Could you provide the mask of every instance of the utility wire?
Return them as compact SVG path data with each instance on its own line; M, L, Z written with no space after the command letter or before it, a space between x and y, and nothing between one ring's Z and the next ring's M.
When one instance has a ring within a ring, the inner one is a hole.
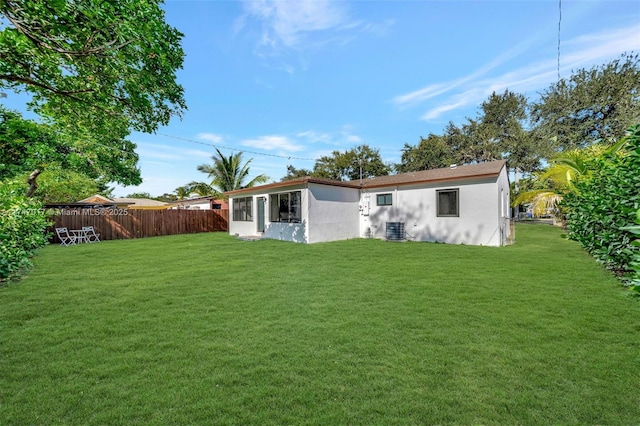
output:
M156 133L159 135L178 140L180 140L196 144L214 147L214 148L225 149L238 152L271 157L280 158L290 160L317 161L317 159L308 158L291 156L286 156L274 154L271 154L253 151L234 148L229 147L217 144L209 143L181 137L166 134L162 133Z
M560 79L560 54L561 32L562 10L562 0L559 0L558 7L559 5L559 12L558 29L558 33L557 54L557 75L559 81Z
M292 156L286 156L274 154L271 154L253 151L234 148L217 144L209 143L162 133L157 133L158 135L191 143L223 149L250 154L257 155L279 158L290 160L317 161L317 159L308 158ZM99 146L108 149L120 152L124 154L131 154L132 152L118 147L105 145L98 142L92 141L90 144L94 146Z

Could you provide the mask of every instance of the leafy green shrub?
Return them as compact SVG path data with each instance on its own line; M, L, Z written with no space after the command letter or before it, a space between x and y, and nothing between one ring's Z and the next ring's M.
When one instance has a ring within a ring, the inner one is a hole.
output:
M25 197L25 186L16 181L9 181L0 183L0 282L17 277L32 266L31 259L35 250L47 243L46 226L48 225L47 218L40 202Z
M640 296L640 251L637 251L634 256L630 264L634 272L629 279L628 284L632 291L638 296ZM625 229L640 237L640 209L637 211L637 215L636 219L637 225L631 226ZM633 246L640 247L640 238L639 238L631 242Z
M623 140L622 150L612 155L605 155L592 159L589 166L592 172L586 177L576 183L576 191L569 194L563 199L563 205L566 209L567 228L571 239L577 240L586 250L609 269L620 275L624 275L632 272L632 263L638 252L638 245L632 245L634 235L628 227L634 225L637 210L640 206L640 124L630 128L628 134Z

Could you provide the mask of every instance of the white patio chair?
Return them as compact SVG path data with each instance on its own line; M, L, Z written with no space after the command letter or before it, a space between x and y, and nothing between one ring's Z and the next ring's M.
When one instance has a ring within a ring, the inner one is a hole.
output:
M75 235L71 235L66 227L63 227L59 228L55 228L56 232L57 235L61 242L60 245L67 246L76 244L77 237Z
M88 243L96 242L100 242L99 236L101 235L96 233L93 226L84 226L83 228L85 241Z

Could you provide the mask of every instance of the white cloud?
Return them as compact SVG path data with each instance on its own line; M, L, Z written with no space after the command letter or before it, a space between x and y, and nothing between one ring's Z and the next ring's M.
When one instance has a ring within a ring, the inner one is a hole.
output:
M297 133L295 137L304 138L309 143L318 143L337 146L350 146L362 142L362 138L351 131L351 127L348 125L344 125L340 130L333 132L320 132L312 130Z
M197 136L198 139L201 139L209 141L215 143L219 143L223 140L222 136L216 134L210 133L199 133Z
M267 150L283 150L287 152L295 152L302 151L304 147L295 143L285 136L269 135L271 136L263 136L253 139L246 139L241 142L242 145Z
M213 150L212 152L208 152L200 150L188 149L190 150L184 150L183 153L188 156L190 157L207 158L207 159L211 157L213 153Z
M427 100L448 92L467 83L475 81L494 69L513 58L521 54L533 43L536 38L532 37L518 44L472 73L450 82L432 84L412 92L394 97L391 101L401 108L406 108L423 102Z
M436 107L429 110L422 116L422 120L428 121L440 117L443 113L454 110L476 103L482 102L492 92L490 92L485 96L486 91L481 91L473 89L451 97L448 99L449 103L444 103Z
M246 11L251 15L263 21L263 31L261 44L274 47L281 45L288 47L297 47L306 34L313 32L324 31L349 26L350 20L343 3L328 1L309 0L283 1L256 0L244 3Z
M172 147L164 145L145 142L136 142L137 147L136 150L140 157L157 159L160 160L166 160L173 161L178 160L182 157L179 152L179 151Z
M430 85L414 91L394 97L392 101L395 104L400 107L406 107L414 105L446 92L459 84L455 83L443 83Z
M522 93L541 90L557 79L558 69L557 57L527 64L508 72L493 76L488 76L489 72L523 52L531 45L533 39L522 43L470 74L454 81L432 84L411 92L394 97L391 102L401 109L412 107L431 100L432 105L420 118L425 121L436 119L445 113L481 103L493 92L501 92L507 89ZM572 70L599 65L618 57L623 53L640 50L640 24L629 27L581 36L561 44L560 69L561 76L569 76Z
M302 138L306 139L309 143L319 143L334 144L333 139L334 139L331 133L322 132L318 132L313 130L309 130L307 131L296 133L296 137Z
M344 1L322 0L252 0L243 2L245 13L236 20L232 29L234 38L242 31L252 32L251 19L258 21L261 26L258 45L255 53L263 58L270 53L279 53L284 49L291 49L299 51L308 51L322 48L328 45L337 45L344 46L360 34L367 34L379 37L385 37L390 33L391 27L395 24L395 20L389 19L379 22L371 22L353 17L350 12L348 3ZM286 66L285 71L292 73L291 66Z

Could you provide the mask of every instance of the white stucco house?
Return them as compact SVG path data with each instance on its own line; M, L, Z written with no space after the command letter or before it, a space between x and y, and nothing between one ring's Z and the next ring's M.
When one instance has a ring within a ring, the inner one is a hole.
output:
M226 201L217 199L212 196L204 196L198 197L189 198L168 203L168 209L179 209L202 210L215 210L228 209L228 205Z
M306 243L313 243L354 238L377 238L393 240L409 240L492 246L506 245L513 240L509 203L509 179L505 160L393 175L346 182L307 177L228 192L229 202L229 233L243 237L267 238Z

